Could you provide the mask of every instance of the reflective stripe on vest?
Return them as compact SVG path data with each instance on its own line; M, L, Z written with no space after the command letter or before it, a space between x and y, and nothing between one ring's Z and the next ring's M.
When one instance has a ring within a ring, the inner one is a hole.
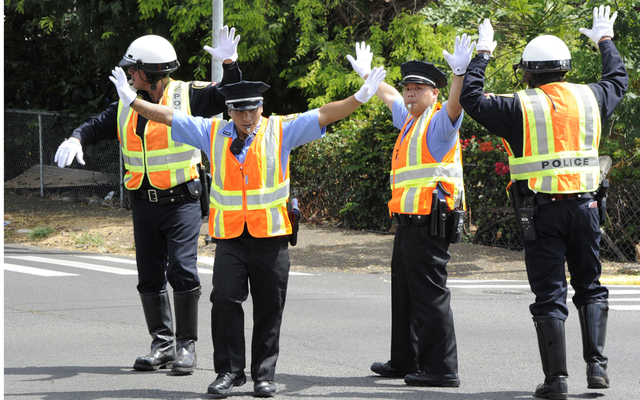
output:
M144 144L137 132L138 113L120 101L118 105L118 137L121 144L125 166L128 171L124 178L125 186L129 189L134 190L139 188L146 172L152 186L161 189L167 189L194 179L198 177L197 166L201 160L201 151L191 146L178 142L173 141L171 137L171 128L166 125L151 121L147 122L144 133L145 137ZM171 80L163 95L161 103L190 114L189 93L189 83Z
M540 88L524 90L517 92L523 114L523 128L524 136L522 157L513 157L512 149L508 148L511 179L528 180L528 185L531 190L546 193L579 193L595 191L599 184L599 172L598 149L601 131L601 125L599 108L594 94L588 86L566 83L545 84Z
M243 232L245 222L251 236L260 238L287 235L291 233L291 226L286 209L286 204L289 194L289 170L283 171L281 163L282 117L271 116L268 120L263 117L261 126L248 150L243 164L239 163L235 156L229 150L232 141L230 137L217 133L224 121L214 119L211 134L211 164L212 184L210 194L209 234L214 238L225 239L237 237Z
M402 141L402 135L412 118L409 116L396 142L393 154L390 182L393 197L389 203L389 209L392 213L415 214L431 214L432 193L438 182L442 182L443 186L452 196L445 196L449 210L461 206L465 208L463 193L463 179L460 142L456 139L456 145L446 153L441 162L437 162L430 153L426 141L427 130L434 115L441 110L442 105L438 103L428 109L419 117Z

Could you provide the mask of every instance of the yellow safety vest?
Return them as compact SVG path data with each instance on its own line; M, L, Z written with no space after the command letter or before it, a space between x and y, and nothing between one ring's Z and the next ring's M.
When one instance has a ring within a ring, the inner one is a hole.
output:
M127 172L124 178L125 187L131 191L140 188L145 172L151 185L159 189L168 189L199 177L197 166L201 161L201 151L191 146L178 142L173 141L171 137L171 128L164 124L148 121L143 132L145 138L144 143L136 130L139 114L119 100L117 116L118 124L118 137L121 144L125 166ZM160 104L167 105L184 112L190 115L189 90L189 83L171 80L164 93Z
M545 193L580 193L596 191L599 184L599 172L598 149L601 132L600 113L596 97L588 86L563 82L544 85L539 88L525 90L517 92L523 114L523 157L513 157L513 152L507 142L511 177L516 180L527 180L530 190Z

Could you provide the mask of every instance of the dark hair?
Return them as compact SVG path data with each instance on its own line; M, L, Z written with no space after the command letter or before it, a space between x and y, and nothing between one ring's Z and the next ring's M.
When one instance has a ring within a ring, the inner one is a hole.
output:
M525 72L523 76L523 80L532 88L538 87L545 84L556 82L562 82L567 71L559 71L557 72L551 72L547 73L535 74Z

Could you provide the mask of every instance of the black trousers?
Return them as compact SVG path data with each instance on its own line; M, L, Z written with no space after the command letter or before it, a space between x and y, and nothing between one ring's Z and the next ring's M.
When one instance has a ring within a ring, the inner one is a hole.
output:
M450 258L448 241L431 236L429 224L420 227L412 224L407 226L399 226L396 232L391 263L392 273L392 321L390 365L396 368L408 370L418 369L434 375L446 375L457 378L458 367L457 362L457 349L452 311L450 306L451 294L446 286L447 276L446 265Z
M197 248L200 229L202 225L202 216L199 202L163 205L142 199L137 202L132 202L132 213L138 275L138 283L137 288L140 293L156 293L166 289L167 280L175 291L188 291L200 286L200 282L197 271Z
M597 204L591 199L554 202L538 206L534 222L538 239L530 241L524 240L525 260L529 282L536 300L530 307L531 314L535 317L549 316L566 320L568 314L567 301L567 282L565 274L565 259L571 278L570 282L575 292L573 303L578 308L586 304L608 299L608 289L600 284L601 266L599 259L600 234Z
M251 346L251 376L253 381L274 380L276 363L279 353L279 340L290 266L287 236L268 238L254 238L247 234L245 229L243 236L233 239L217 240L215 259L213 269L213 288L210 298L212 303L211 318L211 325L214 353L214 368L217 373L243 371L246 365L244 327L244 313L242 304L247 298L250 289L253 307L253 330Z

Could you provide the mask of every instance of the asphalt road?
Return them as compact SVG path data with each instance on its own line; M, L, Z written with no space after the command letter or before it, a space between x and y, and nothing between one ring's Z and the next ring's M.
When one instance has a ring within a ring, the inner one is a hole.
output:
M442 399L446 400L505 399L528 399L543 378L534 328L527 307L534 299L525 281L450 280L458 346L461 386L455 389L407 387L401 380L380 378L369 371L371 362L388 360L390 323L390 278L388 274L334 272L296 273L291 275L282 331L280 356L276 375L277 399ZM211 267L202 264L203 295L200 300L200 339L198 343L198 368L192 376L173 376L163 370L149 373L133 371L131 367L136 357L147 353L150 342L136 289L135 265L130 257L98 258L106 255L55 252L23 247L4 246L4 399L69 399L209 399L206 389L214 378L208 294L211 289ZM587 390L577 313L572 311L566 325L570 399L606 398L620 400L640 399L640 342L637 337L640 318L640 286L611 286L611 307L606 352L610 359L611 389ZM229 398L251 399L252 385L249 381L245 386L235 388ZM247 349L251 332L251 300L245 303Z

